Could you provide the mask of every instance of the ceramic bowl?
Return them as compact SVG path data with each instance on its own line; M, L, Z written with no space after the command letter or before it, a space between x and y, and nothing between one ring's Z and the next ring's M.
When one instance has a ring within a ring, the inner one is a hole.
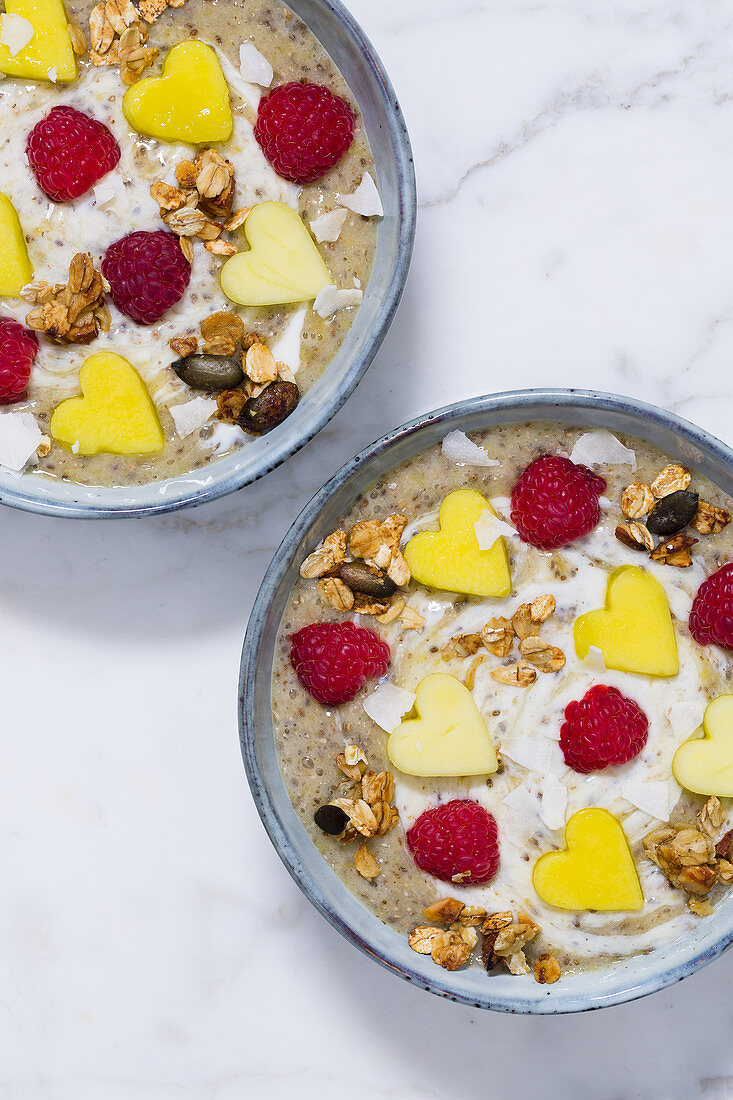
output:
M248 440L240 450L188 475L135 487L105 488L80 486L35 475L0 474L0 503L31 511L73 518L131 517L167 512L208 501L235 491L270 472L312 439L342 406L370 365L391 323L407 278L414 237L416 211L415 180L409 138L395 93L379 59L366 36L339 0L289 0L289 5L324 46L344 76L362 112L375 161L378 187L384 208L384 217L380 219L374 265L364 298L342 346L321 377L285 422L264 436Z
M302 511L277 552L264 579L250 619L242 654L240 689L240 729L242 753L249 783L265 828L282 861L311 902L346 939L388 969L426 990L469 1005L517 1013L561 1013L604 1007L641 997L682 979L721 954L733 941L733 904L723 903L710 919L701 920L689 937L611 968L569 976L550 986L539 985L531 978L497 973L489 976L478 966L449 973L409 948L406 938L389 928L364 907L330 869L309 838L291 804L280 773L274 741L271 707L271 679L277 632L288 596L298 577L299 564L318 542L334 529L352 502L383 474L440 440L451 430L476 431L497 424L546 420L577 426L599 426L641 437L705 475L733 495L733 451L701 429L656 407L617 396L584 391L531 390L481 397L428 414L382 437L340 469Z

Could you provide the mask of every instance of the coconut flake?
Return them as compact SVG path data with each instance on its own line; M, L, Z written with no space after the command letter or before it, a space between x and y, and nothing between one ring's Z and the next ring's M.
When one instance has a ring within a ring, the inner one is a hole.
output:
M476 444L463 432L459 430L455 430L448 433L442 441L442 452L445 457L458 464L484 467L499 466L499 461L490 457L484 448Z
M506 840L516 847L523 847L529 838L536 833L538 825L538 818L540 806L538 798L528 790L526 786L520 784L504 798L501 804L502 808L510 818L511 829L506 829L503 835Z
M668 718L675 738L681 741L689 738L702 727L705 704L701 702L679 702L671 704L668 710Z
M549 775L543 784L540 813L541 818L549 830L558 830L564 828L566 820L566 816L568 796L567 788L563 782Z
M217 403L215 399L201 397L197 397L185 403L172 406L169 410L174 421L179 437L184 438L203 425L213 416L217 408Z
M620 794L629 803L648 815L661 821L668 821L671 808L670 788L667 781L651 781L643 776L633 776L620 783Z
M34 455L44 436L32 414L26 412L0 413L0 466L16 472L22 471Z
M599 429L584 434L576 441L570 456L572 462L588 466L619 465L629 465L635 470L637 465L636 455L634 451L624 446L617 437L607 430Z
M271 85L273 77L273 67L252 42L243 42L239 48L239 61L241 74L245 81L256 84L266 88Z
M124 213L129 207L125 185L121 178L115 174L110 174L105 180L93 188L96 206L101 209L118 213Z
M365 173L360 183L354 192L349 195L340 195L338 199L339 204L356 213L366 217L372 216L383 217L383 206L375 182L369 173Z
M489 509L485 509L474 525L479 548L483 551L491 548L500 536L509 537L517 535L516 530L492 513Z
M369 717L387 733L392 733L400 723L404 715L413 709L416 698L415 694L394 684L388 683L382 683L364 701L363 708Z
M0 44L7 47L11 57L15 57L25 48L34 36L34 28L30 21L23 17L15 14L3 13L0 17Z
M286 324L282 332L269 343L270 349L276 361L286 364L294 375L299 370L301 357L301 343L303 327L307 306L303 306L296 310Z
M501 741L501 753L521 766L544 776L550 771L553 745L547 738L528 735L524 735Z
M310 222L310 228L315 238L319 243L328 242L335 242L339 238L349 211L342 209L324 213Z
M200 445L211 450L213 456L227 451L253 437L247 435L238 425L215 421L199 439Z
M57 81L58 71L56 66L48 68L47 73L48 79L55 84Z
M589 646L588 653L583 663L589 668L600 671L606 671L605 659L602 651L599 647L593 646Z
M327 285L319 291L312 308L321 318L326 319L339 310L359 305L363 298L363 292L358 289L338 289L332 285Z

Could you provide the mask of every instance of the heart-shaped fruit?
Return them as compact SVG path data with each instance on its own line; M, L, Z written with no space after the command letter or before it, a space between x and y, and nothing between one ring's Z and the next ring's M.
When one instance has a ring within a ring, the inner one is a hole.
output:
M25 47L12 57L8 46L0 45L0 74L35 80L51 81L54 75L57 83L68 83L74 81L77 75L76 59L72 47L65 10L61 0L5 0L5 12L9 15L17 15L29 21L33 29L33 36Z
M679 784L694 793L724 797L733 797L733 694L725 694L716 698L707 706L703 720L704 737L688 740L677 749L673 759L672 768L674 776Z
M414 579L428 587L483 597L504 597L511 593L511 576L504 536L500 535L488 549L480 550L475 525L485 511L495 514L488 501L477 490L461 489L448 494L442 502L439 515L440 532L419 532L408 542L404 553Z
M193 39L174 46L165 59L162 75L139 80L128 89L123 99L123 111L130 126L139 133L168 142L185 142L193 145L227 141L232 133L232 119L228 87L214 48Z
M498 766L497 757L488 732L470 692L458 679L446 673L433 673L424 678L417 687L414 714L403 719L389 737L387 745L388 756L395 767L406 774L435 777L479 775L494 773Z
M568 910L624 911L642 909L644 900L636 868L623 827L612 814L602 808L589 808L578 811L568 820L565 832L566 850L545 853L536 861L533 873L533 885L540 898L549 905Z
M17 213L10 199L0 192L0 296L9 297L18 297L23 286L32 280L33 270L29 260L25 239Z
M606 668L658 677L674 677L680 671L676 638L666 594L660 582L645 569L634 566L622 566L610 574L607 586L605 608L586 613L575 620L574 637L577 656L582 659L588 655L591 645L601 650Z
M265 306L313 300L324 286L334 283L308 230L298 213L284 203L269 201L254 206L244 222L244 232L250 248L231 257L224 265L221 272L221 286L228 298L239 304L249 306Z
M85 361L80 371L82 395L65 400L54 410L49 430L56 441L82 455L92 455L102 452L121 454L142 454L160 451L164 444L164 437L155 407L140 376L126 359L112 352L99 352Z

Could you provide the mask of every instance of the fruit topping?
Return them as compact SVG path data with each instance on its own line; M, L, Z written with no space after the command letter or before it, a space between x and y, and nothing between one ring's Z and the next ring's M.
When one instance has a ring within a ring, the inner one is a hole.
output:
M178 44L166 55L161 76L142 79L133 84L124 95L123 111L130 126L139 133L168 142L184 142L195 145L228 141L232 132L232 118L228 88L215 50L201 41L190 40Z
M254 134L267 159L279 175L293 182L301 184L319 179L338 163L351 145L354 135L355 119L351 106L324 86L311 83L291 82L276 87L260 100Z
M172 368L185 384L195 389L219 391L236 387L243 381L244 373L240 364L234 359L224 355L192 354L172 362Z
M308 625L292 635L290 660L300 682L315 699L326 705L332 706L347 702L354 698L367 679L384 675L389 665L390 655L389 646L372 631L349 622L336 623L322 622Z
M646 525L649 531L656 535L666 537L676 534L693 521L697 513L699 498L698 493L687 490L677 490L663 497L656 502L649 513L646 521Z
M606 481L584 466L575 464L565 457L546 454L535 459L521 474L512 491L511 500L511 519L522 540L540 549L551 550L567 545L591 532L600 521L601 513L598 498L606 489Z
M729 562L708 577L700 586L694 598L689 618L689 629L694 639L701 645L716 644L728 650L733 650L733 562Z
M34 126L27 138L26 151L29 164L39 186L52 201L62 203L82 196L117 165L120 158L120 148L110 130L99 121L69 106L61 105L55 107Z
M695 793L729 798L733 796L733 695L727 694L718 697L708 704L703 719L704 737L689 740L679 747L673 759L672 769L675 777L680 785Z
M254 206L244 221L244 234L250 246L249 250L237 254L226 261L221 272L221 286L227 297L238 304L250 306L268 306L313 300L324 286L332 284L333 280L306 226L298 213L283 203L270 201Z
M164 437L155 407L141 378L127 360L112 352L100 352L87 359L81 367L79 378L82 395L65 400L55 410L51 419L50 430L54 439L77 454L92 455L102 452L118 454L144 454L160 451L164 444Z
M38 348L38 343L34 333L25 328L19 323L9 318L0 318L0 405L11 404L24 399L31 370Z
M445 776L485 775L497 771L498 763L488 730L467 687L454 676L444 673L433 673L421 680L417 688L413 715L406 716L390 735L387 745L388 758L397 769L411 775L440 777Z
M326 834L334 836L341 834L348 824L349 819L347 814L339 807L332 805L323 805L317 809L314 815L314 820L319 829Z
M616 688L600 684L591 687L580 700L570 702L565 709L565 721L561 726L560 746L567 766L579 773L584 774L627 763L636 757L646 744L649 724L647 717L635 701L621 694Z
M69 278L67 284L50 284L38 280L24 287L22 296L36 307L26 315L26 325L36 331L41 332L56 343L87 344L97 337L101 331L109 332L111 320L109 310L106 304L103 279L100 272L95 269L91 254L78 252L73 258L69 266Z
M676 676L679 670L677 643L668 602L663 586L644 568L633 566L623 566L610 573L607 585L605 607L582 615L575 621L574 634L576 653L581 660L588 656L591 647L597 647L602 653L606 668L651 676L668 677Z
M642 909L644 900L635 864L622 826L612 814L602 808L589 808L575 812L567 823L565 831L566 850L545 853L537 860L533 873L533 884L537 893L546 904L569 910L627 911Z
M22 49L13 50L7 45L0 45L0 73L31 80L54 81L60 83L69 83L76 79L77 67L64 8L62 0L7 0L4 6L6 14L29 21L33 34Z
M19 297L23 287L32 279L33 271L28 255L24 234L16 211L9 197L0 192L0 297Z
M108 247L101 265L102 273L109 283L111 296L119 309L136 322L149 325L159 320L165 312L181 299L189 283L192 268L182 252L178 240L173 234L159 230L154 232L136 231L118 240Z
M489 881L497 872L499 865L499 848L497 824L493 816L479 803L468 799L456 799L423 812L407 833L407 844L417 866L427 873L454 884L468 886Z
M448 494L442 502L439 516L440 532L420 532L407 543L404 553L408 565L415 580L429 587L484 597L505 597L511 592L511 577L504 536L499 535L488 549L483 550L479 548L476 526L484 514L495 515L489 502L477 490L461 489Z

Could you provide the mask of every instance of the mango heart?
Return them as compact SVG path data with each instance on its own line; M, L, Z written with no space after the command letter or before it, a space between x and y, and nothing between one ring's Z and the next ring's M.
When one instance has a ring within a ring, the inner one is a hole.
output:
M82 455L92 455L102 452L121 454L142 454L160 451L165 443L157 413L142 379L127 360L112 352L99 352L85 361L80 371L80 383L83 395L64 400L55 410L51 418L50 431L56 441Z
M404 773L417 776L443 777L491 774L497 770L498 762L488 731L467 688L455 677L442 673L434 673L424 678L417 687L413 716L405 717L390 735L387 745L388 756L395 767Z
M674 777L680 785L695 793L723 797L733 797L733 694L726 694L716 698L707 706L703 719L704 737L689 740L679 747L674 756L672 766Z
M230 257L221 270L221 285L224 292L232 301L245 306L266 306L313 300L324 286L332 285L333 281L308 230L297 212L283 203L271 201L254 206L244 222L244 234L251 248Z
M128 89L123 100L123 111L130 126L139 133L168 142L184 142L192 144L207 144L226 141L231 137L233 124L227 84L215 51L204 43L193 40L175 45L165 59L161 76L139 80Z
M574 628L576 655L581 659L586 657L592 645L602 650L606 668L659 677L674 677L680 672L676 638L666 594L660 582L645 569L634 566L623 566L611 573L607 586L605 608L586 613L577 619Z
M500 535L489 549L480 551L474 525L485 510L495 514L488 501L476 490L462 489L450 493L442 502L439 515L440 532L420 532L407 543L404 553L414 579L426 586L447 591L485 597L504 597L511 593L511 576L504 537Z
M33 272L29 259L25 240L17 213L10 199L0 192L0 296L9 297L18 297L23 286L32 280Z
M643 907L644 899L635 864L622 826L614 816L604 809L590 808L577 811L567 822L565 833L566 849L545 854L538 859L533 869L533 885L540 898L548 904L562 909L612 911L638 910Z
M56 70L56 82L67 83L74 81L77 75L77 65L70 38L65 10L61 0L5 0L5 12L20 16L30 21L34 31L33 37L23 49L12 57L8 46L0 45L0 73L12 76L34 80L50 81L49 70Z

